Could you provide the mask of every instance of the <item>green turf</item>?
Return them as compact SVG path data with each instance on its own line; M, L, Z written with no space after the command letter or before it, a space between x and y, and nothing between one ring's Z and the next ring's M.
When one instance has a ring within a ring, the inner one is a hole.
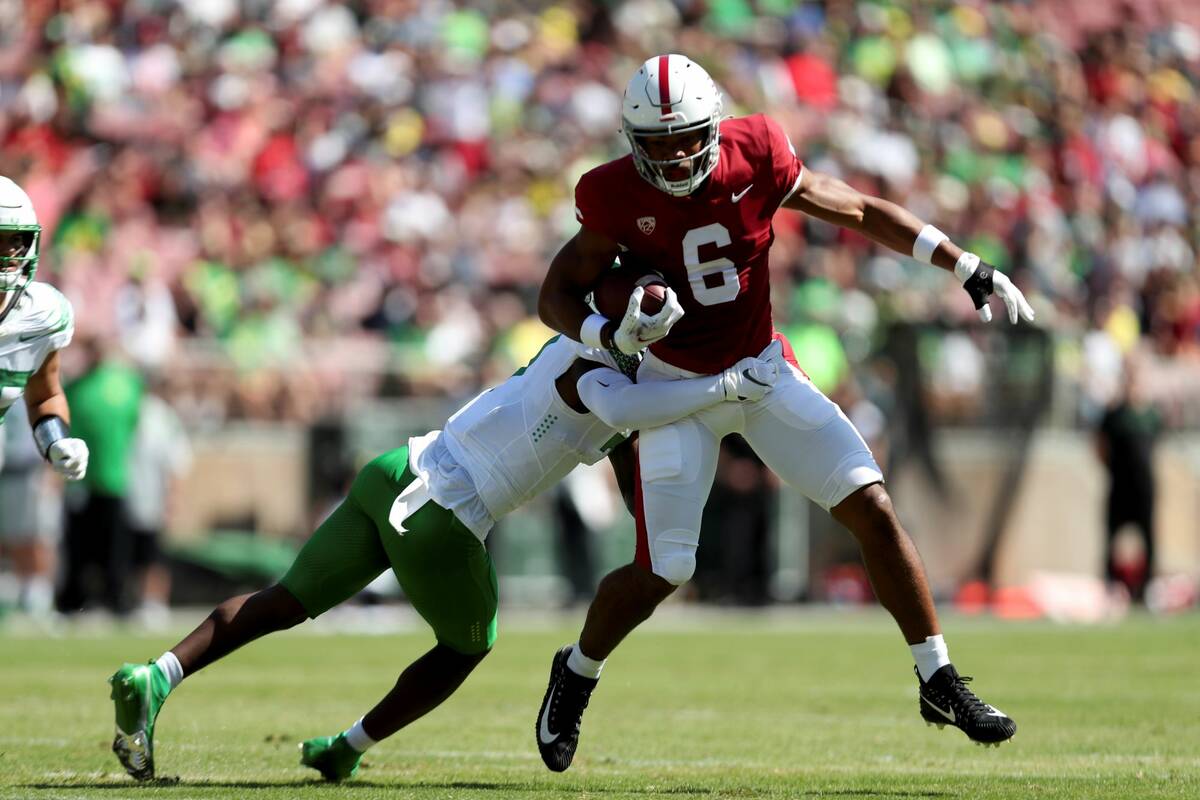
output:
M123 774L109 751L112 720L105 679L122 660L156 657L171 637L0 638L0 798L251 798L605 798L1114 798L1200 798L1200 617L1164 621L1138 617L1114 627L1079 628L952 618L947 624L951 654L982 696L1016 717L1021 728L1014 742L998 750L977 748L956 731L927 728L920 719L907 654L889 621L879 615L693 616L683 612L634 635L610 662L585 718L580 754L570 772L557 776L544 770L534 747L534 722L554 648L571 638L577 619L545 632L503 631L496 650L449 703L369 753L356 780L337 787L316 782L297 765L300 739L343 729L389 687L399 669L431 644L425 635L329 636L293 632L258 643L188 680L168 701L158 725L157 764L164 781L139 787Z

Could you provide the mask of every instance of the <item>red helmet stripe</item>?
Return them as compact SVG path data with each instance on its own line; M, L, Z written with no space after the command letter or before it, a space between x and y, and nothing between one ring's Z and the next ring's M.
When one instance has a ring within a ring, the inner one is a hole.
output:
M669 75L669 55L663 55L659 57L658 74L658 84L660 99L660 110L662 115L666 115L672 112L672 104L670 100Z

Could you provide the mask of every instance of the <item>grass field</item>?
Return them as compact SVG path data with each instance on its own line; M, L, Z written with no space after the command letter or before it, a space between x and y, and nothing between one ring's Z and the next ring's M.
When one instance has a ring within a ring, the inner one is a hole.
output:
M1074 628L951 618L946 625L952 655L982 696L1015 716L1021 728L1014 741L998 750L975 747L956 731L927 728L919 718L907 652L888 619L878 614L810 613L728 616L684 608L655 621L632 637L610 662L585 718L580 754L568 774L546 772L536 753L532 731L553 650L578 630L575 616L539 628L512 623L493 653L449 703L369 753L356 781L336 786L316 782L298 764L297 741L346 727L389 687L399 669L431 644L420 632L378 636L312 635L302 629L257 643L187 680L169 700L159 721L157 744L158 783L138 786L124 775L109 751L112 720L105 679L122 660L156 657L175 637L93 636L53 639L0 635L0 798L176 798L488 798L806 798L1200 798L1200 616L1163 621L1138 616L1115 627Z

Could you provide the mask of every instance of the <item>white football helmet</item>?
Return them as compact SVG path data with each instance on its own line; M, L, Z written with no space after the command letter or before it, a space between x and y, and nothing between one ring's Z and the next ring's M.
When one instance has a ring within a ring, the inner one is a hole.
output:
M0 176L0 234L15 234L21 242L17 248L3 247L0 251L0 293L20 293L33 280L37 267L39 254L40 227L29 195L8 177Z
M675 196L685 196L696 190L718 164L722 103L720 91L704 69L686 57L678 54L666 54L647 59L628 84L623 98L622 129L630 144L635 165L639 174L658 189ZM655 160L649 157L639 140L701 130L706 134L700 150L694 155L679 159ZM689 177L674 181L666 179L664 172L682 166L689 167Z

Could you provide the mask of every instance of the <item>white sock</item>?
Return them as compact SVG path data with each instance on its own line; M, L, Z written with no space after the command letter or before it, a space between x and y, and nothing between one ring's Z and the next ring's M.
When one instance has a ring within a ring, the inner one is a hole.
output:
M21 609L33 615L45 615L53 609L54 593L53 583L47 578L43 576L34 576L23 580L20 585L18 599L18 604Z
M951 663L948 654L948 649L941 634L927 637L925 642L909 646L922 681L928 681L935 672L942 667Z
M343 733L347 742L355 751L361 753L365 752L377 742L366 733L363 724L363 718L361 718Z
M567 661L568 668L578 675L598 680L606 660L596 660L588 657L582 653L579 643L575 642Z
M168 679L172 690L177 687L184 677L182 666L175 654L171 651L167 651L155 661L156 665L161 669Z

